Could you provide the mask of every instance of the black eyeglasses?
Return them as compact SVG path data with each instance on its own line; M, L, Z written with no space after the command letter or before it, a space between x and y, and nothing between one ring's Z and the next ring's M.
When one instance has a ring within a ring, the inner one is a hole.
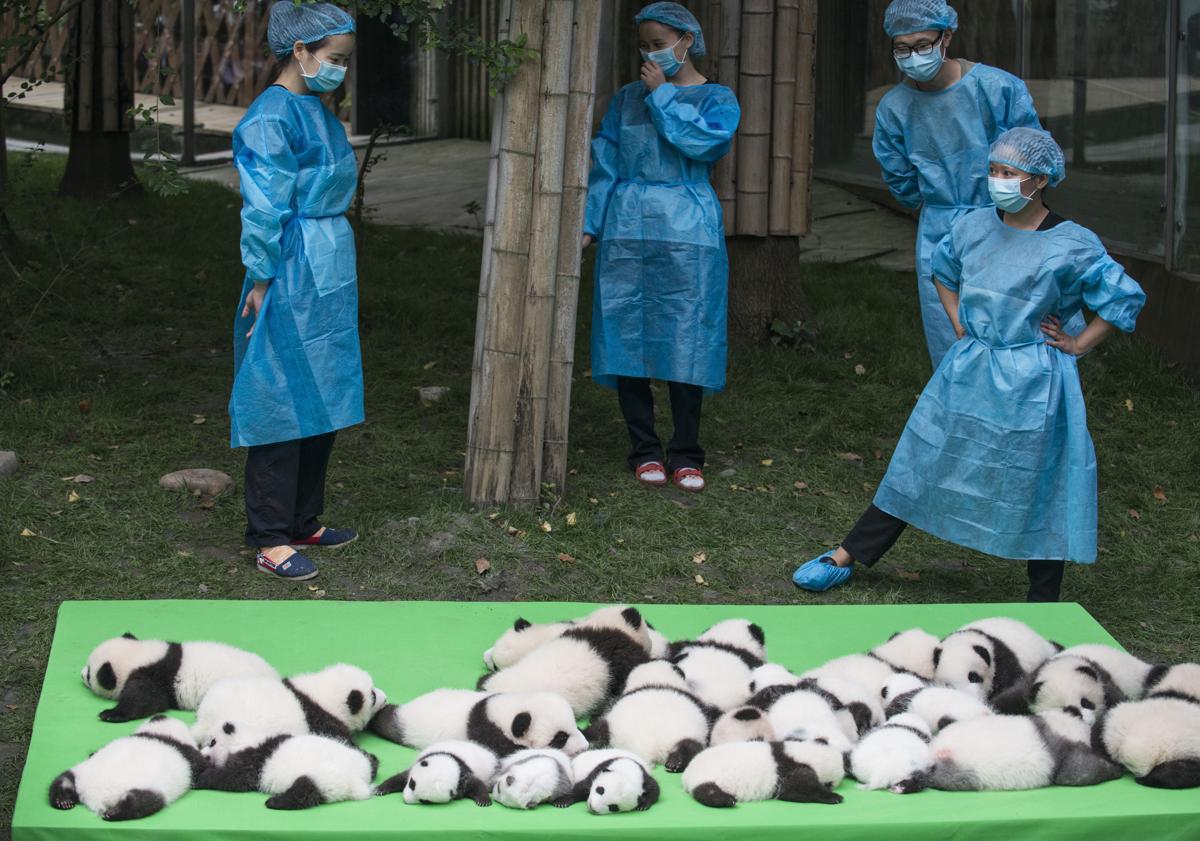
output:
M914 47L902 46L904 45L894 47L893 52L894 56L901 59L909 57L914 54L921 56L926 56L930 55L943 39L944 33L941 34L932 42Z

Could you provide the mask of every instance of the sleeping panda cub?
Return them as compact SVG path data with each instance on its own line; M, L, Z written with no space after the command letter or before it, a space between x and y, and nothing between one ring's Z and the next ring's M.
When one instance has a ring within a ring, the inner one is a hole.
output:
M974 621L951 633L934 652L935 682L971 693L981 700L989 700L1011 688L1060 651L1061 647L1045 639L1026 624L1010 618L998 617Z
M1097 751L1128 769L1139 784L1152 787L1176 789L1200 787L1200 704L1179 698L1166 696L1126 702L1115 706L1096 722L1092 731L1092 744Z
M316 672L298 675L282 680L263 677L232 678L214 685L199 705L192 733L203 750L212 750L219 742L230 741L222 749L228 754L241 748L241 734L266 735L323 735L348 741L353 733L359 732L386 703L386 693L374 686L371 676L365 670L346 664L337 664Z
M488 694L469 690L439 689L416 698L402 705L385 705L371 720L369 727L373 732L395 743L419 749L444 741L471 741L484 745L501 757L526 748L545 748L560 749L572 756L587 749L588 741L578 727L569 704L558 695L546 692Z
M141 818L156 813L191 789L206 764L190 737L187 726L184 722L157 714L139 727L132 735L109 742L85 760L59 775L49 789L49 802L55 809L70 809L80 802L105 820L114 821Z
M714 723L709 739L710 746L735 742L762 741L767 742L776 740L774 730L766 713L759 707L747 705L726 712Z
M1143 696L1147 683L1157 668L1122 650L1111 646L1100 644L1082 644L1066 648L1060 655L1072 655L1081 657L1095 664L1105 671L1119 690L1129 699L1138 699Z
M518 618L510 629L506 630L482 656L487 671L495 671L506 668L514 664L527 654L544 643L559 636L570 627L598 623L602 625L607 621L604 617L612 611L612 607L599 609L581 620L546 623L532 623L523 618ZM667 656L669 643L664 635L646 621L646 630L650 645L649 656L653 659L661 659Z
M386 780L379 785L376 793L382 796L402 791L405 804L441 804L464 798L473 800L479 806L484 807L492 805L488 785L500 767L499 758L485 747L467 741L447 741L432 745L420 753L409 769Z
M939 646L941 641L938 637L919 628L914 628L892 634L887 641L871 649L868 655L882 661L898 672L906 672L911 673L925 680L932 680L935 673L934 652Z
M789 741L728 743L708 748L695 758L684 773L682 780L685 791L703 805L720 808L732 807L738 803L775 799L793 802L840 803L843 798L833 790L844 778L844 755L827 744L817 741Z
M172 709L195 710L211 686L223 679L242 676L277 678L275 670L258 655L222 643L201 641L180 643L138 639L129 632L122 636L102 642L90 654L81 675L84 684L99 697L117 701L117 706L101 711L99 716L103 721L124 722Z
M576 717L588 716L600 709L608 699L620 694L630 671L649 660L650 641L645 622L637 608L619 606L601 609L533 650L509 667L482 677L477 688L488 693L505 692L553 692L566 699Z
M229 753L220 744L209 751L210 765L199 776L196 788L233 792L258 791L272 796L265 803L268 808L280 810L300 810L326 803L368 799L372 794L371 784L378 769L378 758L340 739L314 735L267 735L260 733L242 733L239 740L242 747Z
M723 711L745 704L751 694L749 689L752 671L762 665L766 656L765 634L760 626L745 619L732 619L718 623L701 634L696 640L675 642L671 646L671 661L681 668L694 694L704 702Z
M886 710L888 720L903 713L912 713L925 722L932 732L937 732L955 723L990 716L994 713L990 706L972 695L953 688L937 686L927 686L899 694L892 698Z
M998 712L1012 714L1036 713L1071 706L1095 712L1100 712L1126 699L1124 693L1117 687L1109 673L1098 664L1079 655L1064 652L1054 656L1038 667L1033 673L993 698L992 704Z
M859 788L866 790L888 789L896 793L906 793L920 790L926 786L930 760L931 729L923 719L910 713L901 713L867 733L854 748L849 759L849 771L859 782Z
M1171 697L1200 704L1200 664L1184 663L1168 667L1155 667L1147 677L1145 687L1145 697Z
M629 676L635 687L618 697L602 716L594 720L584 732L588 741L598 747L609 746L634 752L651 765L664 764L669 773L682 771L696 754L708 743L711 728L721 712L680 686L673 673L665 674L666 684L647 683L648 678L639 673L645 671L661 672L672 665L662 661L653 661L636 668Z
M516 752L503 759L492 786L491 797L505 807L520 809L531 809L543 803L554 801L569 794L574 784L571 759L562 750L530 749Z
M597 815L634 811L644 811L658 801L661 791L646 762L632 752L615 749L588 750L572 760L572 772L575 782L570 792L554 801L553 806L566 808L576 803L586 802L589 811Z

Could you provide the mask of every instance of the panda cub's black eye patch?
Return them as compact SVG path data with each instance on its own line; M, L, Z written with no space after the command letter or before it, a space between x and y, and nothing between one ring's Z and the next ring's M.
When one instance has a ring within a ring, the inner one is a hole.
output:
M970 672L968 675L969 682L978 684L983 682L983 678L979 673L975 672Z
M420 767L428 767L428 761L421 761L420 765L422 766Z
M600 786L596 788L596 794L603 796L605 793L605 788L602 786Z
M1080 706L1085 709L1093 710L1097 707L1093 702L1085 698L1080 700Z
M566 732L559 731L549 743L549 747L557 749L561 749L565 745L568 740L569 736Z

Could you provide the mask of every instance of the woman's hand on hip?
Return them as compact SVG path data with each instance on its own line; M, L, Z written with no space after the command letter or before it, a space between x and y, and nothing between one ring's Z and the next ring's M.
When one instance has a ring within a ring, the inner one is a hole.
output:
M661 67L656 62L650 61L646 61L641 65L640 72L640 77L648 89L652 92L667 81Z
M1061 320L1055 316L1047 315L1041 323L1041 329L1047 338L1047 344L1058 349L1063 352L1073 356L1079 355L1083 350L1078 346L1077 338L1063 330Z
M246 296L241 316L245 318L249 317L254 319L256 324L258 315L262 308L264 298L269 284L266 282L255 282L253 286L249 291ZM245 334L248 339L253 333L255 325L252 324L250 330Z
M581 241L581 249L586 249L594 242L594 238L589 234L584 234Z

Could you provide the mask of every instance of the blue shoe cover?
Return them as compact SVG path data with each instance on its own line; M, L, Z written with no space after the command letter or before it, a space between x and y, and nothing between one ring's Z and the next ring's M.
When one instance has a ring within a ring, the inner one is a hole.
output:
M838 567L832 561L833 550L831 550L801 565L795 572L793 576L793 582L803 589L815 592L823 592L846 582L852 576L852 566Z

